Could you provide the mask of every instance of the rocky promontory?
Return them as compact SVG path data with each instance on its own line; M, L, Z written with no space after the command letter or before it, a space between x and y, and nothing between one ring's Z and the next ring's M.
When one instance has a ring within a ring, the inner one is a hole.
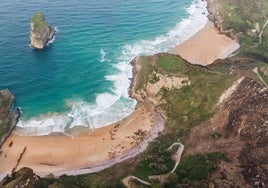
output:
M49 41L52 39L55 33L55 29L54 27L47 24L44 14L40 12L36 12L32 18L31 23L31 32L30 36L31 44L32 47L38 49L43 49L48 42Z
M0 91L0 150L5 141L11 133L12 131L15 127L19 119L20 115L20 111L17 109L13 111L10 110L15 100L15 97L11 94L9 90L5 89Z

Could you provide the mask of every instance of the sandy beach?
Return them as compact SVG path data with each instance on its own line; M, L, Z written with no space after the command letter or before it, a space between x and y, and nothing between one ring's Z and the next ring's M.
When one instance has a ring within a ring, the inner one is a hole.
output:
M127 117L118 122L102 128L96 129L92 131L85 131L74 136L68 136L61 134L56 134L45 136L20 136L13 133L5 143L1 150L0 159L0 172L1 176L11 173L15 166L17 170L23 167L29 167L33 169L35 173L41 176L45 176L51 173L57 176L63 174L79 174L99 171L125 159L132 157L145 150L149 142L158 136L159 132L163 131L164 122L159 113L155 112L154 104L145 102L137 107L135 111ZM217 59L225 58L238 48L239 44L234 40L226 36L219 33L212 23L208 23L205 27L192 37L183 43L175 47L173 53L179 54L190 63L204 65L208 65Z
M0 157L0 174L6 174L11 173L12 169L15 167L20 156L24 149L26 149L17 168L18 169L25 166L30 167L39 175L44 176L52 172L55 176L63 174L79 174L89 172L99 171L125 159L134 156L143 151L146 147L148 142L157 136L159 132L163 130L163 122L160 116L154 111L154 107L151 105L145 105L140 107L127 117L120 121L109 126L82 133L73 137L60 134L56 135L40 136L19 136L14 134L9 137L2 149L2 153Z
M179 55L185 59L189 62L193 64L197 64L205 66L211 64L217 59L222 59L226 58L236 50L239 48L239 44L234 40L230 38L223 34L220 34L218 30L217 30L212 22L208 22L205 27L193 36L181 44L175 47L175 49L171 52Z

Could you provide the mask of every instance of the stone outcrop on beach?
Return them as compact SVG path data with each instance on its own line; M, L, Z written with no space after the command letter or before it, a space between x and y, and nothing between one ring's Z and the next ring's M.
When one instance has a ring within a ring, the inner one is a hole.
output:
M43 49L48 42L49 41L52 39L55 33L55 29L54 27L47 24L45 17L41 12L36 12L32 18L31 23L31 35L30 33L31 46L36 49Z
M12 173L12 174L5 177L0 183L0 187L13 188L18 187L25 188L44 187L45 187L43 183L40 181L40 177L34 174L32 169L25 167L23 169L22 167L19 171Z
M233 33L232 29L228 30L225 28L224 28L223 24L224 20L224 16L222 15L223 10L221 10L222 8L219 4L218 0L206 0L208 1L208 5L207 8L209 13L208 18L209 20L213 22L215 26L219 31L222 34L224 34L232 38L232 39L236 39L237 38L235 34Z
M10 110L15 100L15 97L11 94L9 90L5 89L0 91L0 150L5 141L11 133L12 131L15 127L19 119L20 113L21 112L17 109L16 109L13 111ZM1 150L0 153L1 155Z

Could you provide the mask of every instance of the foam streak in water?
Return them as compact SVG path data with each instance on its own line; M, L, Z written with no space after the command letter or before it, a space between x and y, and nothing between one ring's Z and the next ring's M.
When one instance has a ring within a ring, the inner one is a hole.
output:
M102 48L100 51L100 56L101 56L99 60L100 63L106 62L104 61L110 62L110 60L106 58L106 53Z

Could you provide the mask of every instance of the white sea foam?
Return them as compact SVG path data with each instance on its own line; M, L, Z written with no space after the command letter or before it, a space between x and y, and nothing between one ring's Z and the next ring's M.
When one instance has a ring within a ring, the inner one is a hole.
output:
M101 58L100 56L99 61L101 63L106 62L110 62L110 60L106 58L106 52L102 49L100 50L100 54Z
M130 84L130 79L132 76L132 67L129 62L138 55L149 55L160 52L169 51L173 49L175 45L177 45L189 38L205 26L207 19L206 1L199 0L195 0L187 10L189 14L189 18L183 20L175 26L175 28L171 30L166 34L158 37L151 41L147 40L142 40L135 43L123 46L121 56L118 57L118 63L113 67L117 70L117 74L108 75L104 78L113 82L113 87L111 87L111 92L104 93L97 95L95 103L88 103L82 100L75 101L69 100L65 103L72 109L68 113L64 114L51 114L38 118L34 118L28 121L20 120L17 126L17 133L31 135L45 135L54 132L63 132L67 129L77 126L85 126L91 128L96 128L107 125L111 123L119 120L131 113L134 109L136 102L135 100L129 98L128 93L128 88ZM105 51L101 49L100 52L100 62L108 61L107 55Z
M52 38L52 39L47 42L46 46L48 46L53 43L55 42L56 37L56 33L60 32L59 31L57 27L53 27L55 28L55 33Z
M175 46L183 42L192 36L204 27L208 20L207 17L208 13L206 7L207 4L206 1L196 0L186 11L190 14L189 18L185 19L178 23L174 29L170 30L167 34L157 37L152 41L147 40L143 40L138 42L133 45L128 45L124 46L123 50L123 54L121 58L132 56L133 58L141 54L149 55L154 54L159 52L163 52L172 50Z

